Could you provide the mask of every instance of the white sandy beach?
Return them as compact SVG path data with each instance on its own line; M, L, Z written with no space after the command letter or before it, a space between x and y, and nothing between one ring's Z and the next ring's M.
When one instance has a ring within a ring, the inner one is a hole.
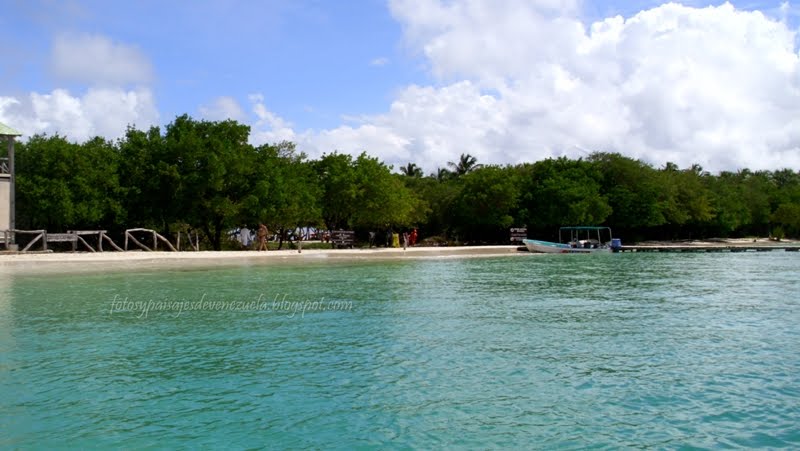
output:
M164 269L196 269L225 266L284 264L324 264L330 262L411 259L436 259L542 255L547 254L531 254L515 245L492 246L412 247L405 250L401 248L315 249L302 250L242 251L158 252L134 251L125 252L25 253L0 253L0 274L19 273L39 274L44 273L78 273L122 270L141 271ZM643 242L639 246L744 246L767 247L786 245L800 245L800 241L790 240L775 242L761 238L755 241L751 238L701 241Z
M325 249L263 251L144 252L146 251L92 253L88 252L68 253L32 253L0 254L0 272L26 273L55 272L90 272L110 270L149 270L163 268L193 268L246 265L291 263L295 264L312 263L323 263L327 261L360 261L394 259L431 259L464 258L528 255L530 253L518 250L518 246L498 246L424 247L407 248L339 249L335 250Z

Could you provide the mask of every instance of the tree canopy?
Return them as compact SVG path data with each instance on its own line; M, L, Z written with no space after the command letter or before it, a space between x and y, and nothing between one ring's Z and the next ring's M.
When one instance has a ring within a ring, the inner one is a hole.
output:
M427 177L413 161L393 172L393 168L365 152L356 157L336 151L311 160L289 141L255 146L249 143L250 127L233 121L204 121L182 115L164 128L131 129L115 143L98 137L78 145L59 135L36 135L17 146L17 223L22 227L55 231L92 228L114 231L135 227L150 227L167 233L189 227L203 233L209 248L220 249L229 230L264 223L281 235L298 227L322 227L330 229L353 229L363 236L366 231L418 228L422 235L477 242L504 242L509 227L527 226L534 233L549 233L563 225L609 225L618 236L633 238L669 238L714 236L775 235L800 236L800 174L795 170L722 172L714 176L696 165L682 169L669 162L661 169L617 153L596 153L585 159L558 158L507 166L483 165L467 153Z

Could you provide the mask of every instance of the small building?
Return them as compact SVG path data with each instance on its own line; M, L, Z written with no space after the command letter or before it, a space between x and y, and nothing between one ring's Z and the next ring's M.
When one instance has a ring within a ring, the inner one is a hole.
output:
M3 141L7 142L7 154L3 157L2 145L0 148L0 242L4 242L5 236L2 231L15 228L15 184L14 161L14 139L22 134L0 122L0 145ZM13 243L13 235L10 235L11 239L9 241ZM3 243L7 245L10 243Z

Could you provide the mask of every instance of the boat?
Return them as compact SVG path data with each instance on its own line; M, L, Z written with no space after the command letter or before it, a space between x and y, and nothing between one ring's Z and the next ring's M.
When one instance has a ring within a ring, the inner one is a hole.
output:
M526 239L522 241L530 252L541 253L575 253L579 254L596 253L605 253L617 251L621 248L621 241L616 238L612 238L612 233L610 227L580 226L571 226L559 228L559 242L554 242L530 239ZM561 238L568 234L569 240L565 243Z

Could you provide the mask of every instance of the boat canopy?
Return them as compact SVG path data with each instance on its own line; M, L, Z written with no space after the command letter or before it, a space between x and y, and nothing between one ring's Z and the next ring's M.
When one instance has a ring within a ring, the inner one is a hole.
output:
M600 244L612 241L612 233L610 227L602 226L566 226L559 229L559 242L564 242L562 239L562 232L568 233L570 238L568 242L576 242L582 238L578 236L585 236L585 240L596 240ZM602 237L607 234L607 238Z

